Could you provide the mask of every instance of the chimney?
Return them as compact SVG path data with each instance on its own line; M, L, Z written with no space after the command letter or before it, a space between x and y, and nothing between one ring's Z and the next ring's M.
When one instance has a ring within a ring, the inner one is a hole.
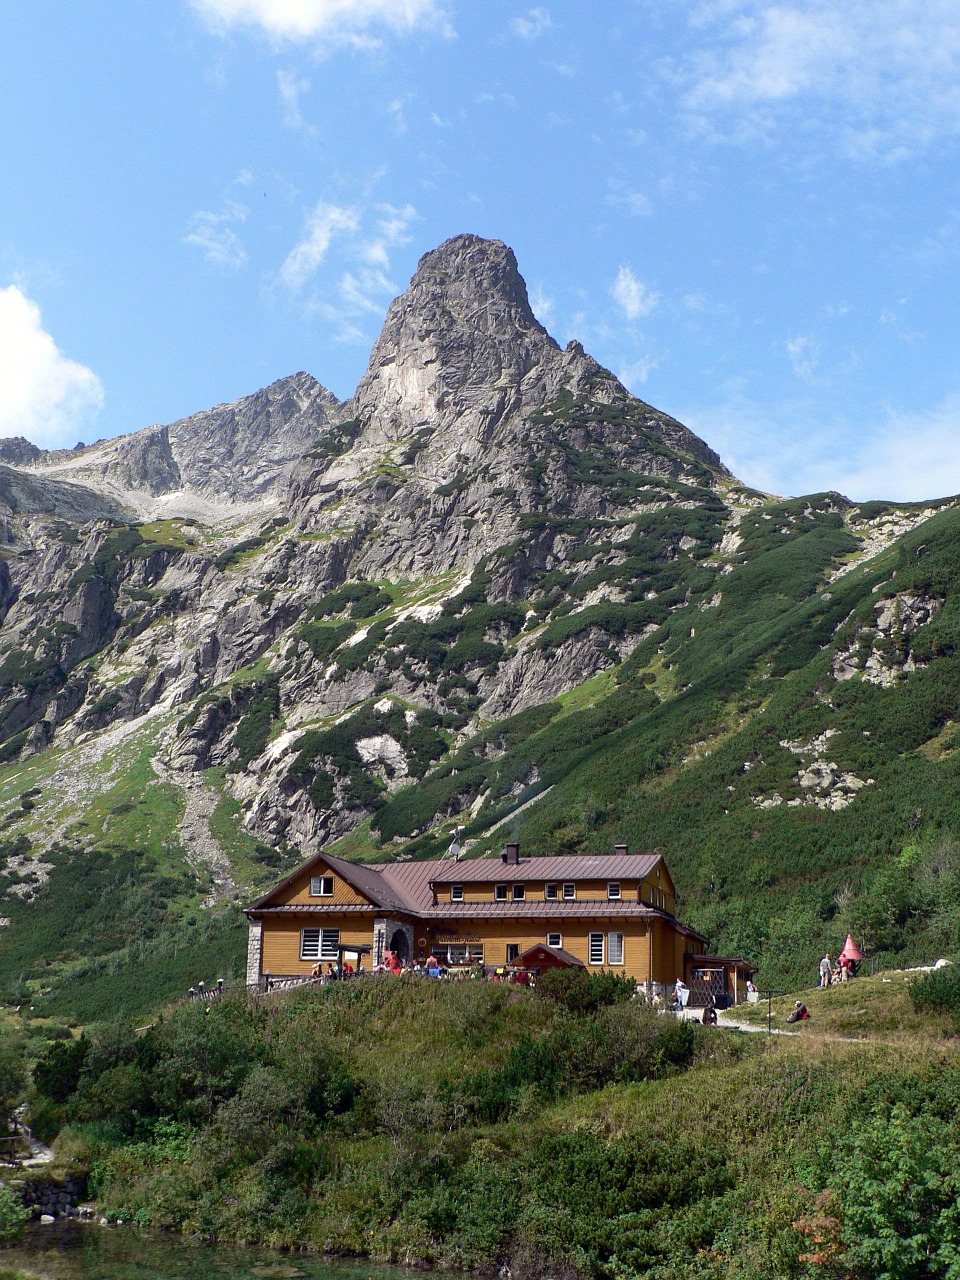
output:
M505 845L501 858L502 862L507 865L518 865L520 861L519 854L519 847L517 843L509 843Z
M615 844L613 850L614 854L620 856L628 856L628 844Z

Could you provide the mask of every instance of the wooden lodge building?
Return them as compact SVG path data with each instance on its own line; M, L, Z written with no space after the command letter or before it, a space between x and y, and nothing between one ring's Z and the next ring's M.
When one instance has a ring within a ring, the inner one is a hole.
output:
M259 985L266 979L309 974L317 964L337 961L355 950L369 968L381 964L388 949L406 963L424 962L432 953L447 969L482 963L488 968L522 964L533 970L570 964L615 972L662 993L683 977L695 993L698 985L732 1001L743 998L752 966L737 958L707 957L707 938L677 919L675 887L660 854L630 854L626 845L617 845L610 854L520 858L517 844L508 844L500 858L356 864L320 852L246 909L249 922L247 985Z

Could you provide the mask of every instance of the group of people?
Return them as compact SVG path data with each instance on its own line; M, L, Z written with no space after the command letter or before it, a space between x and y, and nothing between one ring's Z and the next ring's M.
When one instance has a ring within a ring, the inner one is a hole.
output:
M828 952L824 954L819 964L819 987L824 988L839 982L845 982L856 976L856 960L842 952L834 964Z

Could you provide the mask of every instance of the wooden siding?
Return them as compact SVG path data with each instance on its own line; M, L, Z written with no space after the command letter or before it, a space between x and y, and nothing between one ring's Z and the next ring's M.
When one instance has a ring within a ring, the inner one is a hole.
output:
M317 862L295 877L285 888L270 899L272 905L283 905L299 903L307 903L315 905L338 904L366 904L369 900L350 885L341 877L332 872L325 863ZM332 875L334 883L332 897L312 897L309 891L312 878Z
M561 947L581 960L589 971L609 970L641 982L652 981L669 985L684 973L684 952L698 949L667 920L644 921L623 917L599 920L504 918L489 920L414 921L414 958L423 959L433 950L442 961L446 946L461 941L483 949L484 964L495 966L506 964L507 944L516 944L520 954L533 945L546 943L547 934L560 933ZM338 928L342 945L373 943L373 921L377 911L362 915L337 913L333 908L329 912L291 913L263 917L262 972L289 974L311 971L313 961L300 959L300 934L303 927ZM608 964L608 935L612 932L624 934L624 964ZM589 934L604 934L604 965L592 965L589 961ZM369 968L373 961L369 958L364 962Z
M268 915L263 917L261 973L286 974L309 973L315 961L300 959L300 943L301 929L305 927L339 929L341 945L372 944L374 913L372 909L369 916L345 915L332 911L328 914L312 912L303 914L289 913L272 917ZM369 956L364 958L364 965L369 968L372 962Z
M607 880L571 880L548 881L558 885L558 901L562 901L562 883L575 883L577 891L576 901L607 901ZM512 900L512 884L523 884L525 888L525 900L543 902L546 881L542 880L531 880L508 874L518 868L504 867L504 876L497 882L507 885L508 900ZM462 884L464 902L495 902L495 885L491 882L466 882ZM620 881L621 901L638 901L638 880ZM441 906L450 900L450 884L436 885L434 896L436 905Z

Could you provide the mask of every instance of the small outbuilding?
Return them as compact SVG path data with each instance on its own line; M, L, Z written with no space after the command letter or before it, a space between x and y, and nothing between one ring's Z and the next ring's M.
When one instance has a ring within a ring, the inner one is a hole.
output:
M696 955L688 953L685 957L685 978L690 989L689 1006L699 1008L712 1004L719 1008L726 1008L745 1000L747 995L746 983L755 971L755 966L743 958L711 955Z
M535 944L516 957L511 966L524 968L533 973L538 974L553 969L566 969L576 967L585 968L584 962L573 954L561 948L552 947L545 944Z

